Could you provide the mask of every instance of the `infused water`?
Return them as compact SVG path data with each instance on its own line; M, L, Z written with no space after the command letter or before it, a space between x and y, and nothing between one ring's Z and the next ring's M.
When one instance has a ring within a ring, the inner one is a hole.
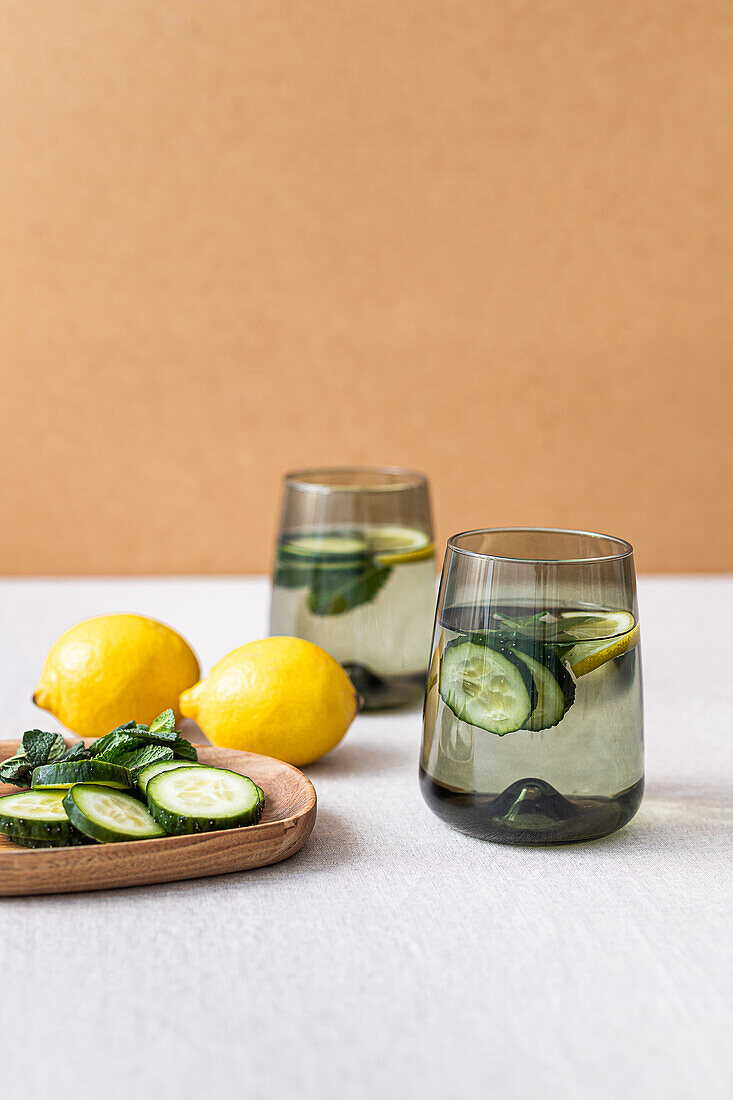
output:
M271 634L295 635L319 644L343 664L368 708L395 706L419 698L424 690L435 600L435 567L433 542L425 532L396 525L352 525L285 532L279 540L274 574L270 627Z
M433 658L428 679L420 773L423 796L436 814L466 833L505 843L550 844L602 836L626 825L639 807L643 790L643 738L639 628L632 612L587 604L548 608L514 603L503 606L466 605L442 608L435 630Z

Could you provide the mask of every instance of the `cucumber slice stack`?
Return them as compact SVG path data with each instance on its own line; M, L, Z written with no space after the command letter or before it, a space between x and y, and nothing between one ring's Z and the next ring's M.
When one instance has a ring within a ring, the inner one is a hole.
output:
M149 727L130 722L86 747L82 741L68 750L55 744L56 735L33 731L25 735L21 763L13 763L12 775L32 789L0 797L0 834L22 847L61 847L88 842L109 843L141 840L257 824L261 819L266 795L250 778L229 770L203 766L196 761L196 749L177 732L172 709L157 718ZM42 754L38 766L33 766L32 750Z
M575 701L577 679L633 648L638 643L638 627L631 612L588 609L535 614L527 617L515 618L496 612L493 618L500 623L499 628L459 634L447 647L440 663L439 690L444 702L460 720L500 736L521 730L536 732L557 726Z
M556 647L542 644L532 645L530 639L488 634L476 634L471 641L454 642L446 649L441 665L440 692L443 699L457 717L463 721L500 736L523 729L535 732L554 727L560 722L575 699L575 682L570 672L557 655Z
M507 640L498 635L475 635L473 640L448 645L441 663L440 692L443 699L457 717L463 721L500 736L523 729L535 732L557 726L575 699L575 683L570 673L558 657L554 647L541 645L534 648L523 638L521 646L516 639Z
M73 826L66 813L63 804L65 791L49 790L45 791L27 791L0 798L0 832L17 844L26 847L53 847L81 843L84 839Z

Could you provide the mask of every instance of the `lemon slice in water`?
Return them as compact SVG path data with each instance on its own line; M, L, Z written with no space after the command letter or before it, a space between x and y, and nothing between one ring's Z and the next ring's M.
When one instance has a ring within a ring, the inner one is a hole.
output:
M634 615L625 611L579 611L561 611L557 627L562 633L578 641L614 638L625 634L632 630L635 624Z
M394 525L369 528L368 535L370 546L374 555L381 564L388 565L398 564L430 558L434 552L434 546L428 535L422 531Z
M578 639L577 643L567 653L565 660L576 677L587 674L609 661L624 654L638 644L639 628L628 611L598 613L566 612L561 615L562 628L565 633Z

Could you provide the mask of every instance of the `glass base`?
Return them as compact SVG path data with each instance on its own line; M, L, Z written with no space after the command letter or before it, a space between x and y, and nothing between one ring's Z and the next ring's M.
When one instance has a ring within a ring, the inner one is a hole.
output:
M406 705L423 698L427 676L427 672L391 677L378 676L365 666L351 663L344 663L343 667L364 702L363 710L367 711L385 709Z
M546 781L532 778L516 781L498 795L456 792L436 782L421 768L420 781L423 798L434 813L454 828L466 834L500 843L520 845L547 845L569 843L599 838L611 834L626 825L636 813L642 800L644 781L642 777L636 784L613 797L565 797Z

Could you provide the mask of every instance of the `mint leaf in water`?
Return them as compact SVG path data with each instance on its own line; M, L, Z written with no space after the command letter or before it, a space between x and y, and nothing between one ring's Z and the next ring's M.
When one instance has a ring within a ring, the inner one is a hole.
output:
M312 613L320 616L341 614L371 601L386 582L391 572L391 567L379 564L369 559L358 572L349 572L347 576L341 571L323 569L313 575L308 600L308 606Z
M312 575L316 570L312 562L301 563L286 561L278 561L276 565L274 584L279 587L292 588L306 587L310 582Z

